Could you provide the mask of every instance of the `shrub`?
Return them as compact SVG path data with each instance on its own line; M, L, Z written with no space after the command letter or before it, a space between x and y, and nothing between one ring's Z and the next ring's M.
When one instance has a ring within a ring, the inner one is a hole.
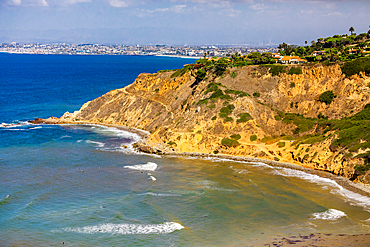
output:
M281 73L286 73L285 68L285 66L279 65L270 65L266 66L271 68L270 69L269 71L272 75L273 76L277 76Z
M253 95L255 97L260 97L260 93L258 92L254 92Z
M214 121L217 119L217 116L215 116L210 119Z
M364 110L361 111L349 118L352 120L360 121L361 120L370 120L370 110L369 106L366 105L364 109Z
M319 119L327 119L329 118L321 113L319 113L318 116Z
M278 142L277 145L279 148L285 147L285 142Z
M227 118L229 114L233 113L232 112L235 108L235 106L233 105L229 105L225 107L222 107L220 110L219 116L223 118Z
M365 174L369 169L370 171L370 163L363 165L356 165L354 168L357 172L361 174Z
M297 85L293 82L291 82L290 87L291 88L295 87Z
M202 69L199 69L195 72L196 76L197 80L198 80L202 81L205 77L207 73L206 71Z
M370 74L370 57L362 57L364 58L360 58L350 61L346 62L341 68L342 72L348 77L358 73L361 72L365 72L365 74Z
M250 141L256 141L257 139L257 135L251 135L250 137Z
M222 145L229 147L236 147L241 144L236 140L231 139L227 138L223 138L221 142Z
M232 139L237 140L241 139L241 135L239 134L234 134L229 137Z
M302 69L298 67L291 67L289 71L288 72L289 75L298 74L296 75L301 74L302 74Z
M276 121L282 120L281 119L281 117L279 115L275 115L274 117Z
M332 103L333 99L337 97L333 92L332 90L328 91L327 91L323 93L319 96L319 101L326 104L326 105L330 105Z
M185 66L181 69L178 70L171 75L171 79L172 78L176 77L181 76L190 71L190 69L194 66L192 65L188 65L186 66Z
M176 142L170 141L166 144L173 146L171 145L177 145Z
M227 89L225 91L226 94L233 94L239 97L251 96L247 93L242 91L237 90L233 90Z
M230 122L234 120L232 119L234 118L230 117L227 116L224 120L224 122Z
M237 76L236 72L232 72L230 76L233 78L235 78Z
M237 119L237 123L246 122L252 119L253 119L251 115L248 113L242 113L238 115L239 117L239 119Z

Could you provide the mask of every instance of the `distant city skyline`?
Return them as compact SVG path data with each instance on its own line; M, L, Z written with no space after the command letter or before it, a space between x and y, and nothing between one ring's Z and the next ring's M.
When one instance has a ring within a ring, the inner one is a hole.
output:
M158 44L171 45L204 45L208 44L227 45L248 45L252 46L275 45L283 42L291 44L303 45L307 41L336 34L349 34L348 30L351 26L355 28L356 33L368 32L370 23L370 1L360 0L355 1L341 0L230 0L143 0L139 1L127 0L0 0L0 42L5 43L15 42L24 43L85 43L141 45L154 45Z

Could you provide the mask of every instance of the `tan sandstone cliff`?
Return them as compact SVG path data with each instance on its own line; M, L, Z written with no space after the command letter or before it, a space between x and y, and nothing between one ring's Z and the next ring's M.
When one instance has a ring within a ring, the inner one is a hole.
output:
M293 140L316 131L314 127L302 133L293 133L297 126L292 123L283 122L278 116L278 112L303 114L303 116L316 118L320 113L332 119L339 119L346 116L350 116L362 110L366 104L370 103L370 78L362 74L347 78L343 75L339 66L306 65L302 67L302 74L272 76L268 67L250 66L231 68L220 78L209 73L204 80L198 81L192 71L171 79L173 71L153 74L140 74L134 83L122 89L113 90L98 98L83 105L81 109L71 114L67 113L55 122L85 122L121 125L150 131L151 135L140 144L142 150L149 152L196 152L248 156L294 163L311 168L320 169L370 184L369 172L355 177L354 166L365 162L360 158L347 159L345 150L331 150L330 145L337 136L335 132L328 132L323 140L306 144L296 145ZM331 89L337 96L330 105L318 101L320 94ZM222 139L237 135L238 145L222 145ZM219 88L225 97L210 97ZM219 113L229 107L227 118ZM364 153L370 150L359 149L354 154ZM292 137L292 141L280 137L287 135ZM253 135L257 135L257 140L251 141Z

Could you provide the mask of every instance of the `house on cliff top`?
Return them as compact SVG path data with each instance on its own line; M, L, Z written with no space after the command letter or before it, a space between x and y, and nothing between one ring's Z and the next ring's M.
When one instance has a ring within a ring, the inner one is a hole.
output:
M308 61L297 56L281 56L279 60L278 61L279 63L284 64L300 64L305 63Z

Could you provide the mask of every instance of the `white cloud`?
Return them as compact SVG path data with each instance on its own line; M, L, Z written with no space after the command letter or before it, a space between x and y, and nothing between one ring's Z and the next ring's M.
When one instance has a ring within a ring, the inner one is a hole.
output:
M145 9L141 9L137 14L138 17L143 17L150 16L155 13L160 13L169 12L180 13L188 6L186 5L176 5L169 8L159 8L151 10Z
M45 0L7 0L6 3L7 5L18 6L49 6L47 1Z
M64 0L64 4L67 5L71 5L82 2L91 2L91 0Z
M333 13L329 13L326 15L331 16L343 16L343 14L339 12L331 12Z
M127 7L130 5L130 1L122 0L108 0L108 1L111 6L120 8Z
M22 1L21 3L21 0L8 0L7 4L8 3L10 5L21 5Z
M258 3L258 4L251 5L250 8L254 10L263 10L267 8L268 7L263 4Z

